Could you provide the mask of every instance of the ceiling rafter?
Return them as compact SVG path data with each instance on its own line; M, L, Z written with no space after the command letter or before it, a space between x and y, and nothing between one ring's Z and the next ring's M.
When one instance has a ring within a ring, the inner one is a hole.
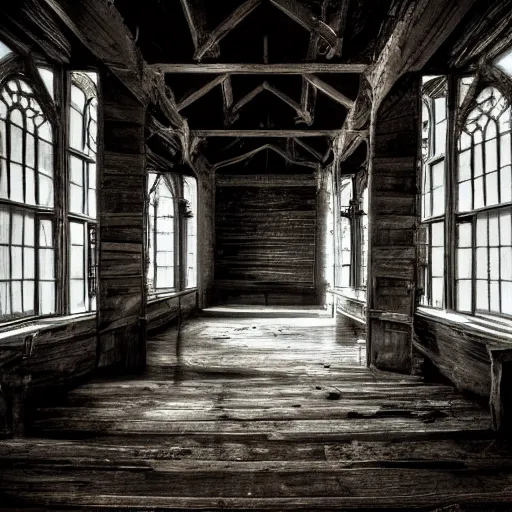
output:
M322 20L328 24L337 33L340 38L339 54L342 54L344 36L347 19L349 4L350 0L324 0L322 6ZM316 103L316 96L317 89L312 86L303 76L302 80L301 101L301 107L304 111L309 113L314 120L314 114ZM307 61L314 62L318 57L320 48L320 36L316 33L312 33L310 39L307 56ZM328 10L330 6L334 6L336 10L335 14L330 22L328 20ZM326 57L330 59L333 55L329 52Z
M230 125L230 113L233 103L233 94L231 76L228 74L226 80L223 81L221 85L222 89L223 106L224 116L224 122L225 126Z
M213 30L205 42L198 48L194 54L194 60L200 61L211 48L218 43L231 31L261 4L263 0L247 0L230 14L228 17Z
M299 138L298 137L294 137L290 140L293 140L295 144L296 144L301 147L308 152L318 160L321 161L323 160L323 155L304 142Z
M207 137L231 137L244 138L248 137L283 138L322 137L334 138L340 134L340 130L265 130L267 129L249 130L225 129L223 130L191 130L191 135L204 138Z
M262 84L255 88L238 101L232 108L230 114L230 121L231 123L235 122L241 109L259 95L262 91L267 91L272 93L282 101L294 109L299 118L309 125L311 124L312 120L310 116L308 117L302 110L299 104L287 95L265 81Z
M206 84L202 87L185 98L177 105L177 110L180 111L192 104L229 78L229 74L225 74L217 77Z
M208 36L206 28L206 15L204 9L204 4L203 0L180 0L187 23L189 28L195 51L197 51L200 46L203 45ZM204 55L208 57L220 57L220 49L218 45L214 43Z
M326 23L315 16L309 9L302 5L296 0L270 0L270 3L307 30L312 33L316 34L326 42L331 48L330 54L333 56L339 54L341 49L341 40L333 29Z
M163 63L157 63L148 66L159 72L165 73L212 74L272 74L314 74L318 73L341 74L347 73L352 74L364 73L370 67L366 64L356 63L331 63L305 62L303 63L289 63L269 64L247 63L207 63L203 64Z
M343 105L348 109L351 109L354 105L354 101L349 98L330 85L314 75L308 74L303 75L305 80L312 85L317 89L335 101Z
M213 170L215 171L221 168L240 163L252 157L262 151L266 150L270 150L279 155L289 163L293 165L296 165L318 169L319 165L320 164L304 160L298 160L293 158L280 148L272 144L264 144L262 146L238 156L213 164Z

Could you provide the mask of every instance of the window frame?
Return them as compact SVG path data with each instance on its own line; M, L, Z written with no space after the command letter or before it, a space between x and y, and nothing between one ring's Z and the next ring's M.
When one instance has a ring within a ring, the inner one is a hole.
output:
M482 72L475 75L465 73L448 75L448 102L445 166L445 215L424 219L422 210L420 218L421 225L428 226L445 218L445 265L444 287L445 303L442 309L423 303L418 304L424 308L441 309L451 313L486 319L512 319L512 314L503 313L503 308L500 301L500 312L491 311L490 292L488 287L488 310L479 309L477 303L477 283L480 279L477 274L477 250L484 247L477 246L476 224L478 218L509 211L512 216L512 200L499 204L502 194L500 176L501 171L500 158L500 148L501 136L511 133L512 139L512 130L499 130L499 121L488 121L482 131L482 180L485 184L487 175L493 173L486 170L486 141L495 140L496 155L497 195L498 204L485 205L487 201L484 185L482 190L484 206L474 208L474 167L475 141L472 133L469 147L464 149L470 151L471 181L472 196L471 201L472 210L459 211L459 156L464 150L458 145L468 118L477 105L477 100L482 92L489 88L497 89L507 102L509 110L512 100L512 96L501 88L502 81L496 79L496 73L491 69L485 68ZM471 226L471 254L470 278L461 277L458 256L459 245L458 236L458 226L468 222ZM459 307L457 292L457 284L460 279L469 281L471 288L471 307L463 309ZM499 271L498 290L502 301L502 266L500 249L509 245L500 245L497 250L500 255L496 265ZM488 140L486 132L491 122L495 122L497 127L496 134ZM423 210L423 190L420 191L421 206ZM490 286L491 278L487 277L484 281ZM491 245L486 246L488 258ZM422 167L426 162L421 158ZM487 268L490 273L488 259ZM423 177L421 181L423 187Z

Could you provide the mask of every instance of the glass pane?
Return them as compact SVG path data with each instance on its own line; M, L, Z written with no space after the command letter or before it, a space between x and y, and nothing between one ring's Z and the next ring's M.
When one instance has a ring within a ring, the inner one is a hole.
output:
M38 131L38 136L42 139L43 139L48 142L52 142L53 140L52 128L49 122L45 121L39 126Z
M500 230L500 240L502 246L512 246L512 224L511 211L509 210L501 213L499 218Z
M472 275L472 249L457 249L457 279L471 279Z
M83 161L76 157L70 155L70 179L72 183L82 186L83 184Z
M435 141L436 155L440 155L446 153L446 136L447 124L445 120L439 124L436 125L435 130Z
M444 245L444 223L442 222L436 222L431 225L432 233L432 244L435 246L443 247Z
M484 196L483 181L483 177L480 177L474 180L474 208L477 209L484 207Z
M89 189L88 200L89 204L89 208L88 215L92 218L96 218L97 214L97 205L96 207L97 200L96 195L96 191L92 189Z
M75 149L82 151L83 149L83 116L78 112L72 108L70 110L70 146Z
M442 215L445 210L445 194L444 187L433 189L433 208L432 215L435 216Z
M432 275L438 277L444 276L444 248L440 247L433 247L432 250L432 263L431 261L432 269Z
M459 184L458 193L458 211L463 212L472 210L472 191L471 182L467 181Z
M431 205L431 193L429 192L425 194L424 199L424 211L423 209L424 214L424 218L427 218L432 216Z
M499 203L498 194L498 175L496 171L491 174L487 174L485 178L486 180L486 190L487 206L495 205Z
M174 266L174 253L172 252L157 252L156 257L156 262L157 266L165 267L169 267Z
M503 314L512 315L512 282L503 281L501 284L501 295L502 303L501 301L502 311Z
M475 146L474 151L474 176L477 177L482 175L483 173L483 155L482 146L483 145L479 144Z
M35 279L35 251L33 248L29 248L25 247L23 251L24 255L23 266L24 271L23 272L23 279Z
M432 306L438 308L442 308L444 305L444 278L438 278L434 277L432 280Z
M35 245L35 222L33 214L26 214L24 220L24 245L34 247Z
M471 312L472 308L471 304L472 300L472 288L470 280L466 280L462 281L458 281L456 289L457 289L457 310L465 312Z
M25 203L31 205L36 205L35 190L35 170L28 168L26 168L25 173L26 186L25 199Z
M500 277L500 262L499 258L500 254L499 252L499 248L490 248L489 253L489 274L491 280L498 280Z
M18 313L22 313L22 281L14 281L11 283L12 295L12 313L14 314Z
M53 280L55 275L54 258L54 249L39 249L40 280Z
M500 268L501 272L500 277L503 281L504 280L512 281L512 247L502 247L500 250Z
M71 246L70 257L70 275L71 279L79 279L84 278L84 248L80 246Z
M488 173L497 170L498 167L497 162L497 143L496 139L486 141L485 146L485 169L486 173Z
M477 225L476 229L477 231L476 235L476 239L477 246L482 247L486 247L488 243L488 238L487 234L488 226L488 219L487 214L477 216Z
M157 267L157 271L156 282L157 288L169 288L173 287L174 283L174 268L161 267Z
M0 280L10 280L10 251L8 246L0 245Z
M471 152L469 150L462 152L459 156L459 181L465 181L471 179Z
M499 219L497 215L492 212L489 216L489 245L492 247L496 247L500 245L499 228Z
M508 134L502 135L500 139L500 163L501 167L512 164L511 157L511 135L509 132Z
M43 315L55 314L55 282L39 282L39 313Z
M0 206L0 244L10 244L10 215L9 211L5 209L5 207Z
M28 281L24 280L23 283L23 310L25 313L34 312L35 295L34 297L35 290L34 281Z
M79 245L84 246L84 228L82 223L70 222L70 243L73 245Z
M0 282L0 315L4 316L12 314L11 313L10 287L8 283L4 283ZM1 262L0 265L1 267Z
M40 224L39 243L40 247L53 247L53 228L52 221L48 220L40 220Z
M20 202L24 202L23 185L23 170L21 165L12 163L10 165L10 199L14 201Z
M501 202L508 202L512 201L512 178L511 165L505 167L501 170L500 177L500 186Z
M70 204L69 208L70 212L79 213L83 213L83 189L80 185L70 184Z
M12 50L6 45L2 42L0 40L0 59L2 59L11 53L12 53Z
M22 260L23 251L22 247L15 246L11 246L11 266L12 264L11 270L13 279L22 279L23 275L23 258Z
M85 280L76 280L74 279L70 281L70 313L76 313L85 312Z
M509 50L509 51L505 53L498 57L499 58L495 61L495 65L498 67L505 73L509 76L512 76L512 50Z
M477 280L476 301L476 309L481 310L488 311L489 307L488 286L488 280Z
M481 247L477 248L476 255L476 275L477 279L488 279L488 249L485 247Z
M472 247L472 225L469 223L462 223L458 225L458 247Z
M500 313L500 288L499 281L490 281L490 311Z
M7 164L6 160L2 159L0 159L0 197L3 198L8 198L8 183Z
M38 164L39 172L46 174L48 176L53 176L53 146L45 141L40 140L38 148L39 159Z
M11 128L10 132L11 136L10 145L10 157L11 161L18 163L23 163L23 130L19 127L11 124Z
M80 88L75 85L71 85L71 101L74 106L80 111L83 111L85 106L86 98L84 93Z
M35 166L35 140L34 136L28 133L26 135L26 165L32 168L36 167Z
M17 245L22 245L23 243L24 216L21 214L13 211L12 216L12 244Z
M53 207L54 202L53 189L53 180L44 175L39 174L39 204L42 206Z

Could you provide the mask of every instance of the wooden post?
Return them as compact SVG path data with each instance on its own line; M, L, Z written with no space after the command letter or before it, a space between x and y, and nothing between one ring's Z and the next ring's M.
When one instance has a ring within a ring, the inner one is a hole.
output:
M416 251L415 237L417 220L417 161L419 134L420 89L418 78L406 75L395 86L376 111L375 106L372 113L370 168L369 173L369 245L368 282L367 286L369 363L381 369L405 373L409 373L412 368L413 317L415 305Z
M102 80L104 105L104 153L103 168L100 172L100 237L99 269L100 279L99 314L99 367L116 365L127 371L137 370L144 366L145 342L144 323L144 305L146 298L144 282L144 214L145 190L144 139L145 109L112 74L106 73Z
M315 281L317 300L318 304L324 306L326 302L326 297L327 283L325 270L325 254L326 240L327 218L329 211L329 197L327 185L327 173L321 170L317 173L317 200L315 250Z

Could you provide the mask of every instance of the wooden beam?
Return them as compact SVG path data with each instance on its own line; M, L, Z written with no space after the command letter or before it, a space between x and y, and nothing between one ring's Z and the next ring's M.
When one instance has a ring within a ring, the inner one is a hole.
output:
M301 140L300 138L294 137L292 140L299 146L306 150L308 152L318 160L323 162L323 155Z
M229 78L229 75L221 75L206 84L201 88L188 96L177 105L177 110L180 111L193 103L209 92L214 88Z
M315 169L317 169L320 164L308 161L296 160L292 158L285 152L281 149L271 144L265 144L253 150L233 158L219 162L213 165L213 171L217 170L220 168L236 164L241 162L252 157L258 153L265 150L269 150L273 151L284 159L291 164L296 165L308 167Z
M295 0L270 0L270 3L280 10L300 25L310 32L317 34L331 47L333 55L339 54L341 43L340 39L334 30L327 24L318 18L308 9Z
M204 10L204 4L202 0L180 0L182 5L183 10L191 35L195 51L203 44L208 37L205 27L206 27L206 16ZM209 57L220 57L220 49L217 45L213 45L208 51L206 55Z
M264 90L263 83L252 90L239 100L232 108L230 112L229 118L231 124L238 118L238 113L245 105L249 103Z
M312 124L313 120L311 116L306 112L302 110L300 105L287 95L271 85L265 81L263 84L264 89L272 93L281 100L295 110L296 113L308 126Z
M222 89L223 102L224 118L224 123L227 127L230 123L230 113L233 103L233 96L231 76L228 74L226 80L223 81L221 85Z
M210 35L204 44L199 47L194 54L194 60L200 61L205 54L216 44L223 38L241 22L257 7L260 5L262 0L247 0L230 14L223 22L218 25Z
M466 0L462 2L453 2L453 0L419 0L412 2L396 26L375 63L368 72L367 77L373 89L373 107L377 108L399 78L404 74L410 71L419 71L434 54L464 17L477 0Z
M309 74L304 75L304 79L320 91L335 101L345 106L346 108L351 109L354 105L354 101L350 99L340 92L316 76Z
M298 74L330 73L337 74L353 73L358 74L365 72L368 68L367 64L335 63L312 63L267 64L235 63L236 64L229 63L221 64L217 63L207 64L183 64L161 63L149 65L153 68L162 73L217 74Z
M191 130L190 134L199 137L268 137L285 138L318 137L334 137L339 135L340 130Z

